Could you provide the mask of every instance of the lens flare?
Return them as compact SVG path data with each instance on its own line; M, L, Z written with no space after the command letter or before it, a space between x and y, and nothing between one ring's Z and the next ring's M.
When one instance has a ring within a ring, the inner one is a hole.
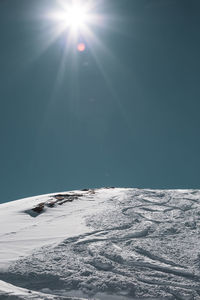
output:
M74 71L70 74L76 75L79 69L79 65L80 61L79 56L83 59L89 59L90 55L92 56L106 81L106 82L110 90L111 87L110 80L104 69L105 63L104 65L105 57L114 62L113 65L117 64L118 62L113 53L104 43L98 35L102 33L102 30L113 30L113 25L110 24L116 19L103 11L102 12L101 3L105 1L97 0L56 0L57 5L50 11L45 14L45 17L49 24L48 37L45 30L45 36L41 39L42 41L40 46L41 50L38 56L45 52L49 48L58 41L62 46L62 51L58 68L56 81L55 82L55 90L57 90L59 85L64 79L66 72L69 68L66 68L67 65L72 67ZM88 57L80 55L79 54L83 53L87 50Z
M85 51L86 47L84 43L80 43L77 45L77 49L80 53L81 52Z

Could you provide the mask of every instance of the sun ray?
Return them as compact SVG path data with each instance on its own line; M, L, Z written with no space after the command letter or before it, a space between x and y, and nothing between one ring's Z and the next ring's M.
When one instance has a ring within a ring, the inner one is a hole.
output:
M58 5L58 9L47 14L47 19L52 22L55 29L50 39L44 43L40 53L41 54L45 51L63 34L63 38L66 37L66 48L62 57L55 82L54 91L52 97L52 102L55 97L56 91L64 78L66 65L70 62L73 66L73 73L71 76L77 72L78 72L78 60L77 58L78 52L83 52L88 48L94 58L101 73L114 99L116 99L121 111L123 111L122 103L121 102L112 86L112 81L109 77L109 73L107 70L106 61L109 61L116 68L120 63L118 59L105 43L100 40L97 35L96 28L107 29L109 28L109 17L107 14L106 16L99 14L95 7L94 3L99 1L79 0L74 0L70 1L62 0L57 0ZM68 53L71 53L69 61L67 61ZM75 85L76 78L74 78L74 83ZM100 59L104 57L103 61Z
M128 127L131 127L127 113L125 110L122 102L114 88L113 89L112 81L109 76L107 71L105 69L97 53L99 52L104 53L104 56L106 56L110 62L110 65L114 65L114 66L122 71L123 71L123 67L120 63L117 57L115 57L113 53L109 48L105 46L105 44L100 41L93 33L88 27L87 30L87 35L86 33L87 38L87 42L90 46L91 51L94 58L103 77L109 90L119 109L119 110L123 116L126 123ZM94 47L94 43L95 45L97 47ZM95 50L98 49L98 51Z

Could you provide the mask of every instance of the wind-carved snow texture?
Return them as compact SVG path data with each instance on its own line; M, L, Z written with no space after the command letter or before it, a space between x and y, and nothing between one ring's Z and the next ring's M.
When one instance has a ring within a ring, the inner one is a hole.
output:
M128 189L116 189L112 191L101 189L90 195L90 200L96 201L96 205L104 207L85 216L85 222L89 232L64 239L59 243L40 248L31 255L20 259L10 266L6 272L0 274L0 279L13 284L27 289L55 295L60 299L71 295L83 297L87 299L193 299L200 299L200 191L194 190L163 191Z

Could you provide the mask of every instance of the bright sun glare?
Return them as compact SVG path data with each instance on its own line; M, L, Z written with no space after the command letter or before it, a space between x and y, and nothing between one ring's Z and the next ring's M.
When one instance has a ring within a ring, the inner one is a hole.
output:
M80 4L73 4L66 12L65 19L66 25L72 28L73 29L77 29L86 24L88 16L85 8Z
M42 34L40 55L56 43L63 48L59 59L59 63L55 81L54 92L58 91L59 84L65 79L66 70L70 69L65 67L70 65L74 72L71 72L73 79L77 74L79 67L84 67L89 65L90 58L92 56L114 97L116 97L115 90L114 92L110 83L111 81L104 69L105 64L100 60L107 57L113 65L118 63L117 59L98 34L100 32L115 29L114 24L111 23L116 20L114 14L113 16L104 12L103 6L106 5L106 1L102 0L55 0L56 5L53 5L52 9L46 12L43 17L47 20L49 26L47 35L45 26L45 35ZM78 83L75 78L74 82L75 87L73 93L76 94L77 87ZM86 51L86 55L79 54ZM78 63L83 62L83 65ZM80 56L82 60L79 60Z
M74 31L75 32L84 30L87 24L90 20L90 8L87 3L84 3L84 1L79 1L75 0L77 1L72 1L69 5L69 2L61 2L61 6L62 10L55 12L50 17L59 23L62 30L69 29Z

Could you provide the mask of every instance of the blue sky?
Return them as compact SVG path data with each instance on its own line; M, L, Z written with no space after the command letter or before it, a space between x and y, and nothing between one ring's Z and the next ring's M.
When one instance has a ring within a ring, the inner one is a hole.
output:
M57 8L56 1L46 0L27 1L23 0L5 0L0 2L0 33L1 39L0 72L1 85L0 92L0 136L1 140L0 157L1 202L8 201L39 194L90 187L114 186L148 188L200 188L199 180L200 160L199 118L200 104L200 62L199 58L200 48L199 32L200 24L200 1L170 0L116 0L98 1L97 14L106 17L105 27L91 26L95 39L87 43L86 38L81 35L80 40L86 42L86 49L82 54L75 51L76 45L70 43L66 54L66 42L69 32L64 32L49 47L45 48L51 38L53 28L56 24L42 17L47 12Z

